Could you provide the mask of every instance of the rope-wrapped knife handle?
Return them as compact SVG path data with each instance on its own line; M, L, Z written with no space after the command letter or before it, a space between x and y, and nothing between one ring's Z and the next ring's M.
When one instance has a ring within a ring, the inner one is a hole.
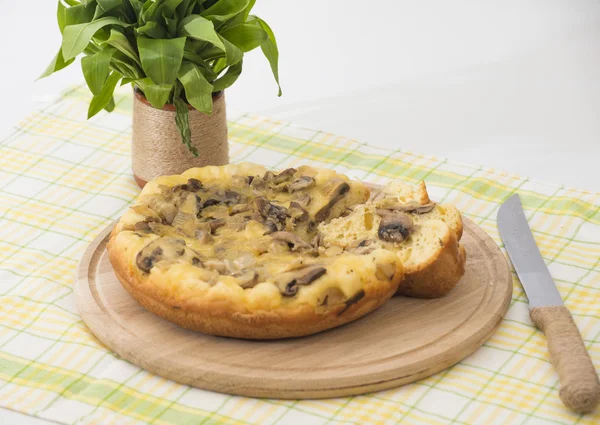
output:
M600 380L586 349L578 329L568 309L563 306L548 306L546 307L536 307L530 310L530 316L537 327L543 331L547 339L551 361L558 373L561 385L560 396L565 406L578 413L587 413L593 411L600 402Z

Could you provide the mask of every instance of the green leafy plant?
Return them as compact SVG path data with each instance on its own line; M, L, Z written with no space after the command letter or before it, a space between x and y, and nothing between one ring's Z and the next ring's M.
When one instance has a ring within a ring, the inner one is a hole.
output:
M62 45L55 57L41 77L45 77L70 65L78 55L84 54L81 64L84 77L93 97L88 110L88 119L102 110L112 111L115 106L113 94L117 85L131 84L143 93L153 107L160 109L168 103L176 106L176 122L184 143L193 154L198 155L192 144L188 120L188 104L199 111L208 114L212 113L212 94L226 89L236 81L242 71L243 54L259 47L269 62L281 96L278 72L278 50L274 33L264 20L249 13L257 0L58 0L57 18L62 37Z

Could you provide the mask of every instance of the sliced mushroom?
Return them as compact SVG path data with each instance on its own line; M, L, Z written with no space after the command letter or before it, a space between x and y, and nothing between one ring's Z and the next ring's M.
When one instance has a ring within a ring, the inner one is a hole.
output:
M256 208L261 215L266 218L270 218L275 221L280 222L284 222L286 218L287 214L287 209L282 206L275 205L270 202L264 197L259 197L255 199L255 204Z
M387 214L383 215L378 229L378 235L380 239L389 242L400 242L408 238L414 227L412 220L407 214L399 212L392 214ZM377 211L378 215L380 212L378 209Z
M187 184L179 184L170 188L170 192L178 196L183 192L188 191L188 187Z
M301 206L298 202L294 201L292 201L289 206L288 209L288 214L296 221L300 222L304 221L308 219L309 215L308 211Z
M134 230L139 231L151 231L151 229L147 221L140 221L134 225Z
M148 224L150 228L153 233L159 236L171 236L184 237L186 236L181 230L170 225L166 225L161 223L149 222Z
M297 171L295 168L289 168L279 173L278 175L274 176L273 181L275 184L279 184L291 180Z
M202 182L199 180L194 178L190 178L189 180L188 178L187 184L188 190L195 192L200 190L203 186Z
M276 185L271 188L276 192L284 192L288 191L288 188L290 183L288 182L283 182L281 183Z
M161 222L162 218L154 211L147 205L143 204L139 204L131 207L132 211L144 217L144 222Z
M289 184L288 189L289 192L293 192L307 189L312 188L315 184L315 178L308 176L302 176L297 178Z
M195 236L196 226L196 220L197 208L196 195L188 192L182 199L180 207L171 224L174 227L181 229L182 232L191 237Z
M278 231L281 230L281 225L274 221L270 219L266 219L263 224L268 228L264 234L264 235L268 235Z
M232 260L228 259L224 259L223 261L225 265L226 271L228 274L232 275L241 271L241 268Z
M308 243L303 240L298 236L290 232L279 231L271 234L271 236L274 240L286 242L292 251L299 251L303 250L312 249L313 247Z
M226 190L224 193L224 202L228 205L233 205L238 204L240 203L242 199L242 195L237 192L230 190Z
M209 198L202 203L202 209L220 204L221 202L220 200L213 198Z
M229 212L229 215L234 215L252 210L252 206L251 205L246 203L247 204L239 204L232 206Z
M176 215L172 222L172 226L177 228L187 235L191 237L195 236L196 230L196 216L191 214L186 213L180 210Z
M232 178L232 184L233 186L242 188L248 186L252 181L252 176L244 176L234 175Z
M275 175L272 171L268 171L263 175L263 179L267 182L271 182L274 180L275 176Z
M347 300L345 301L345 305L343 309L337 314L339 316L343 314L351 305L355 304L361 300L365 295L365 291L361 289L354 295Z
M233 274L238 280L239 285L243 288L252 288L258 284L258 273L254 270L247 270L241 273Z
M248 252L242 252L234 261L239 268L241 269L245 269L252 266L257 263L256 262L256 257L252 254Z
M365 255L370 253L378 248L372 239L365 239L363 240L354 242L349 246L348 251L358 255Z
M136 257L136 263L139 269L147 273L149 273L152 268L156 262L160 261L162 258L163 251L161 247L157 247L148 253L144 253L145 250L140 251Z
M265 181L262 177L258 176L257 176L252 179L250 186L255 194L262 194L266 191L267 187L267 185Z
M432 211L434 208L436 204L434 203L429 203L427 204L421 205L416 208L415 208L414 212L418 214L424 214Z
M221 219L214 219L207 221L207 222L210 228L211 233L214 234L215 231L219 228L225 226L226 223L225 220Z
M311 197L307 194L303 194L299 196L297 196L295 197L295 201L299 204L304 207L306 207L310 204L311 200Z
M158 194L149 195L144 201L148 206L152 210L160 216L163 222L170 225L174 218L177 213L177 208L173 203L169 202L162 196Z
M313 267L306 268L299 271L286 273L277 280L277 285L283 296L294 296L298 291L298 287L304 285L308 285L317 280L327 272L326 268L319 266L311 266Z
M198 241L198 242L202 244L206 244L211 243L213 239L212 238L209 232L201 230L196 230L195 237Z
M339 201L343 198L350 189L350 185L341 179L338 178L331 181L326 185L334 187L329 191L328 196L329 200L327 204L320 209L315 215L315 219L319 222L325 221L329 216L331 208Z
M433 210L436 204L432 202L425 204L420 204L416 202L412 202L404 204L398 202L398 200L394 198L385 198L376 203L378 208L410 213L423 214L427 213Z
M136 257L136 264L140 270L149 273L156 263L164 259L175 258L185 254L185 240L169 237L164 237L153 241L141 250ZM182 248L184 250L183 254L178 254Z

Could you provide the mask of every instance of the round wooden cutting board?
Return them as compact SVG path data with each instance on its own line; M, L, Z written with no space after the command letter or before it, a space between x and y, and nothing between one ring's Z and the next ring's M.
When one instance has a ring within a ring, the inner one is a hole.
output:
M103 231L87 250L79 266L75 292L78 308L84 321L100 341L123 358L149 371L175 381L205 389L244 396L297 399L348 396L392 388L424 378L455 364L478 349L497 328L508 308L512 292L512 278L505 258L493 240L470 220L465 219L463 240L467 253L466 273L456 287L444 299L426 300L395 297L378 310L350 324L308 337L274 341L251 341L209 336L180 328L145 310L124 290L114 274L105 248L112 225Z

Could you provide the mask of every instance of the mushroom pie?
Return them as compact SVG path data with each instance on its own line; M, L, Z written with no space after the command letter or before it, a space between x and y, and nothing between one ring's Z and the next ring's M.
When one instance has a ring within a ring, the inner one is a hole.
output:
M378 308L395 293L404 276L404 268L399 255L383 246L366 246L361 243L345 245L330 243L324 245L322 228L333 220L350 214L370 197L368 187L333 171L304 166L273 172L254 164L242 164L190 169L181 175L160 177L148 183L133 206L127 211L113 230L108 246L110 260L122 285L142 305L159 316L184 327L209 334L250 339L272 339L308 335L350 322ZM394 218L381 218L393 224L381 231L382 237L392 240L403 230Z

